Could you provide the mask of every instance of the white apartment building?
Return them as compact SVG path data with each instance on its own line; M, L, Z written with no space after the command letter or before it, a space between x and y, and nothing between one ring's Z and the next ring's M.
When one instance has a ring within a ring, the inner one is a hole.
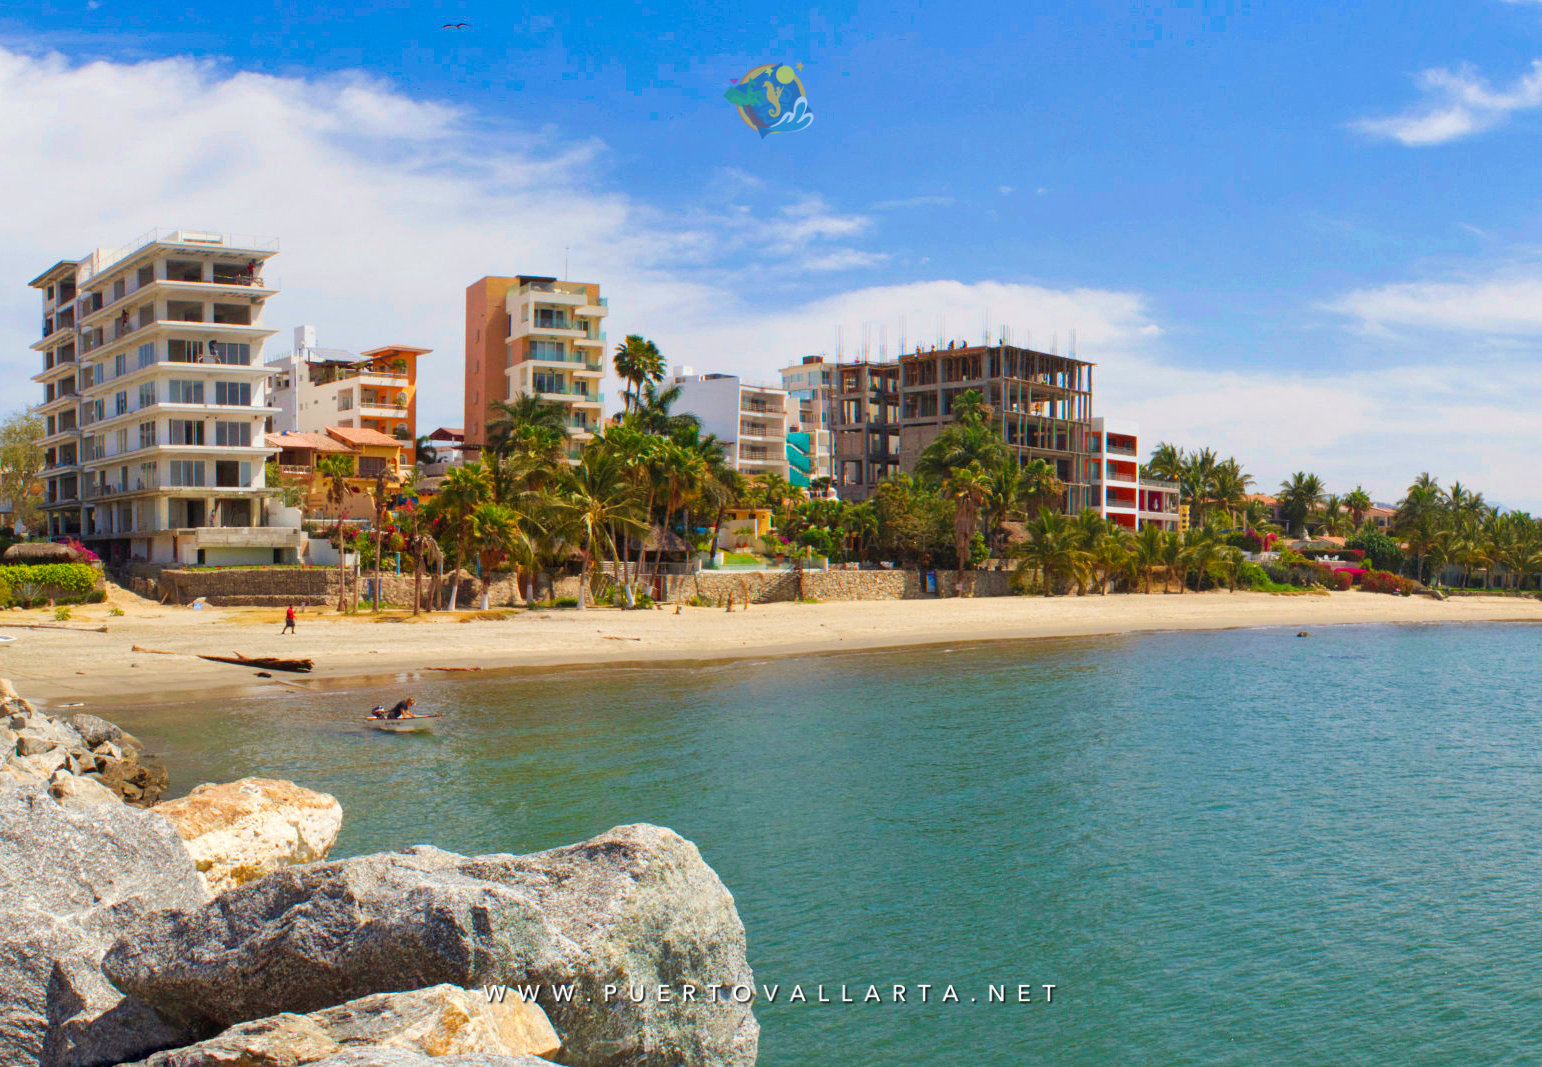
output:
M1089 480L1095 505L1102 516L1134 531L1152 524L1163 530L1179 530L1179 492L1176 483L1144 478L1141 473L1139 428L1136 422L1093 417L1088 439L1089 463Z
M697 416L704 432L714 434L724 446L730 465L747 476L774 473L787 479L789 472L787 449L788 395L784 389L745 382L735 375L719 374L695 375L690 367L682 367L680 373L666 380L665 386L678 386L682 392L672 410Z
M277 250L276 240L181 230L156 230L120 250L99 249L83 259L61 261L30 283L43 294L43 338L31 346L42 354L43 370L33 378L44 386L45 509L50 537L78 536L110 562L133 559L190 564L258 563L296 560L303 536L297 527L270 527L264 464L272 453L263 436L271 409L260 350L271 331L262 328L262 308L276 290L265 285L262 266Z

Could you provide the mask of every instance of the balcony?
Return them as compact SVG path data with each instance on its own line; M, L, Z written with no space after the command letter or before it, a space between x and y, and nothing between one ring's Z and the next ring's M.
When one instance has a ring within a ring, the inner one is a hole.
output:
M1133 457L1137 455L1137 447L1131 446L1117 445L1111 442L1105 442L1105 453L1113 455L1121 455Z

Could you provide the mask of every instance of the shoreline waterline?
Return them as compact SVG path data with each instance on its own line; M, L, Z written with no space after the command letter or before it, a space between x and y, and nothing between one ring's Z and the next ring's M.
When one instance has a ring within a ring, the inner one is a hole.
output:
M127 702L152 705L257 697L283 691L314 694L469 677L505 677L562 667L655 668L955 646L983 646L1009 641L1113 637L1154 633L1376 624L1542 623L1542 601L1509 597L1403 598L1355 592L1288 596L1257 593L1192 593L1174 594L755 604L746 612L699 608L622 612L611 609L508 609L504 619L423 617L408 624L366 616L301 616L302 638L277 635L278 609L192 609L129 602L117 617L96 606L108 631L17 629L18 640L0 647L0 673L46 707L109 711ZM197 653L227 654L234 649L250 655L305 655L317 661L313 673L258 677L256 671L197 659ZM86 609L80 622L96 623Z

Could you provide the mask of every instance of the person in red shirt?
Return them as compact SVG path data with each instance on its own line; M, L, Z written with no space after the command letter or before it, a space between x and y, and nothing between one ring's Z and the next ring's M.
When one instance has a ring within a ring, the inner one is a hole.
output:
M286 609L284 627L281 631L281 636L285 633L292 633L296 632L295 625L296 619L294 606L290 605Z

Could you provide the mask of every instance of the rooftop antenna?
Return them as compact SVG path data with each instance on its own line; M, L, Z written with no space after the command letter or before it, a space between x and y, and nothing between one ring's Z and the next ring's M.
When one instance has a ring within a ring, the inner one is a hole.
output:
M990 318L989 306L987 303L982 313L982 344L988 347L990 343L989 316Z
M907 346L906 331L906 318L902 314L899 324L898 347L898 353L903 354L906 350Z
M838 324L836 332L836 350L837 362L843 362L843 342L842 327Z
M888 355L887 342L887 328L886 324L880 324L879 331L879 341L880 361L886 360Z
M1051 354L1058 355L1058 330L1051 333Z
M1075 359L1077 354L1076 337L1076 332L1074 328L1069 331L1069 354L1071 358Z
M862 341L861 346L862 358L866 362L870 356L870 323L864 319L862 330Z

